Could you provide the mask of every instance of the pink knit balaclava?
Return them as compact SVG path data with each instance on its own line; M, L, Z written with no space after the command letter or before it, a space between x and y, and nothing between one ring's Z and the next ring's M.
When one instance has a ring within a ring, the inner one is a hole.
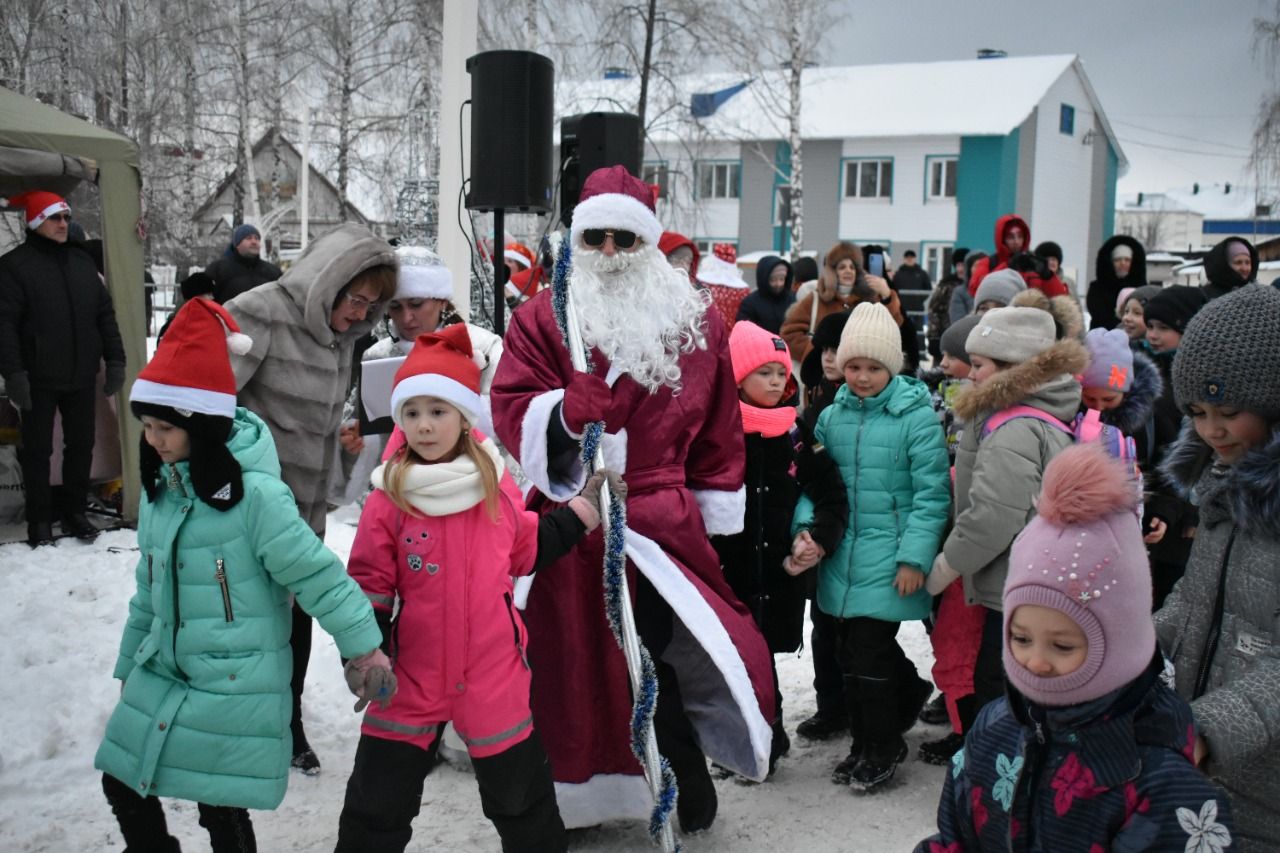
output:
M1136 511L1139 495L1124 466L1097 443L1075 444L1059 453L1046 467L1036 515L1012 545L1003 599L1004 636L1003 659L1006 675L1017 690L1037 704L1053 707L1078 704L1102 697L1140 676L1151 661L1157 644L1151 616L1152 590L1148 560ZM1037 605L1060 611L1080 626L1088 641L1087 659L1078 670L1062 676L1042 677L1021 666L1010 653L1009 624L1014 611L1022 605Z

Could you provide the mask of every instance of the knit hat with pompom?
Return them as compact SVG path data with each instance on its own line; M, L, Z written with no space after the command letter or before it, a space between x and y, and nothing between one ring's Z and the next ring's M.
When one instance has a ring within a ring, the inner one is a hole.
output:
M1098 444L1090 441L1065 448L1046 466L1036 515L1012 545L1003 599L1004 638L1003 651L1005 674L1020 693L1040 706L1074 705L1102 697L1138 677L1151 662L1157 644L1151 615L1152 585L1137 509L1141 498L1136 484L1122 464ZM1011 650L1010 625L1020 606L1037 605L1062 612L1082 629L1088 643L1087 657L1081 667L1065 675L1042 677L1016 662Z

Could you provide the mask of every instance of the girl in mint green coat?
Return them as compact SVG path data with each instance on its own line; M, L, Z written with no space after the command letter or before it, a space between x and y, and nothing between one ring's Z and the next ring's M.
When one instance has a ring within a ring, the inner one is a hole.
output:
M129 851L178 851L178 842L168 834L160 795L196 801L215 853L257 849L247 809L274 809L285 796L290 755L292 597L331 634L348 664L348 683L360 698L388 701L395 690L374 613L362 590L300 517L290 491L283 482L272 436L262 419L235 403L226 329L236 332L235 322L214 302L195 298L180 310L154 357L138 377L130 396L132 410L143 421L142 482L147 495L139 507L137 588L130 604L114 675L122 681L122 694L94 760ZM375 683L386 689L379 696L368 688Z
M890 313L882 305L862 303L855 308L841 335L836 360L846 379L831 405L820 415L814 435L839 466L848 494L850 516L846 534L834 554L793 553L791 566L803 568L814 556L820 557L817 606L837 621L837 655L844 677L852 740L850 754L833 771L833 781L871 791L888 782L907 753L903 736L932 691L931 683L920 678L895 639L901 622L926 618L932 603L923 583L935 557L949 512L949 466L943 431L931 408L929 391L918 379L897 375L903 361L900 332ZM812 506L803 495L794 517L797 534L812 525Z

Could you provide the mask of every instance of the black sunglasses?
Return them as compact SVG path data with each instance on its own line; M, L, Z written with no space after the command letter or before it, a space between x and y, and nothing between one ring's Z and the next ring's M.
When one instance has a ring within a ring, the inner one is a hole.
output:
M598 248L604 244L606 236L612 236L614 244L617 248L625 250L634 246L637 240L637 236L634 232L625 230L584 229L582 233L583 242L587 247Z
M48 220L59 221L63 221L69 223L72 221L72 215L69 213L54 213L47 217Z

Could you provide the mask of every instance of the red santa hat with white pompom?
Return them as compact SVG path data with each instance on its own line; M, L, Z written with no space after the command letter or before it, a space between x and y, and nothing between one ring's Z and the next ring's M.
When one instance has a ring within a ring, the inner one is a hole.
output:
M3 206L10 208L22 208L28 229L35 230L53 214L65 212L69 213L71 209L65 199L52 192L33 190L15 195L7 199L3 199Z
M196 298L184 304L161 340L153 357L139 374L131 390L130 401L171 407L182 413L199 413L231 418L236 414L236 384L229 354L245 355L252 346L252 340L241 332L235 320L224 307L208 299Z

